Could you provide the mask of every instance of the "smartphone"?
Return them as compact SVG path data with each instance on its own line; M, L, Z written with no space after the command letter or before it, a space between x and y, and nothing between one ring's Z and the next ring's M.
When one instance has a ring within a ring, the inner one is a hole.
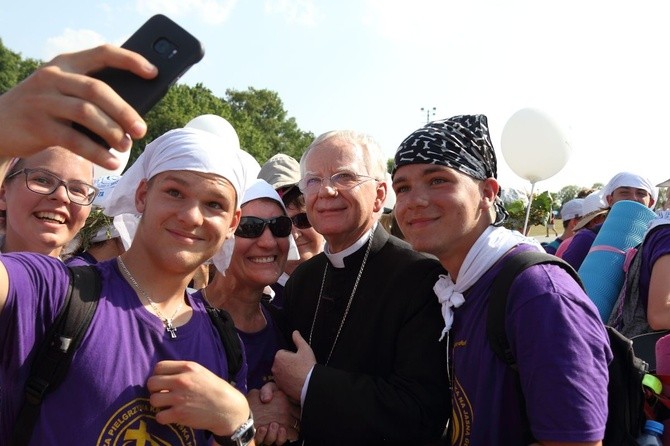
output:
M144 23L122 46L143 56L158 68L158 74L154 79L146 80L128 71L111 68L107 68L91 75L105 82L113 88L120 96L143 116L165 95L170 87L192 66L204 57L204 48L196 38L176 23L164 15L157 14ZM76 122L73 126L107 149L109 146L101 137Z

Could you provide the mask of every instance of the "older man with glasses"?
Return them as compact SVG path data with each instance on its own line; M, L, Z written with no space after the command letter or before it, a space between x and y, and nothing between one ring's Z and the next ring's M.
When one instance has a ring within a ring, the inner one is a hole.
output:
M285 300L286 331L295 345L294 351L279 350L272 369L278 388L301 405L300 433L305 445L420 445L439 440L448 416L449 400L445 346L439 342L442 325L439 306L432 288L442 270L438 262L412 250L406 243L389 235L378 223L377 214L383 207L387 192L385 159L379 147L369 136L351 131L335 131L318 136L301 158L301 178L299 186L305 198L307 216L312 225L326 240L325 251L299 265L286 283Z

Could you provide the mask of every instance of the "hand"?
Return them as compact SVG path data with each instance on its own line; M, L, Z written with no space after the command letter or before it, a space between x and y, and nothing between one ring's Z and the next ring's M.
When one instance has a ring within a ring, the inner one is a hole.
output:
M156 366L153 374L147 381L151 405L161 410L156 415L156 420L162 424L176 423L196 429L208 430L217 435L229 436L249 418L250 408L244 396L227 382L197 363L189 361L160 361Z
M292 339L298 351L294 353L286 350L280 350L276 353L274 362L272 368L272 373L279 388L283 391L294 401L300 401L301 391L307 376L312 369L316 362L315 356L309 344L305 341L297 330L292 333Z
M130 138L141 138L146 132L146 125L139 114L106 84L87 75L106 67L112 67L127 70L143 78L149 79L157 76L157 69L144 58L133 52L109 45L103 45L89 50L60 55L41 67L22 82L0 96L0 157L26 157L50 146L60 145L108 169L115 169L120 163L110 152L70 126L74 121L90 129L104 138L110 146L120 151L128 151L133 143Z
M255 389L248 392L247 399L254 415L255 424L257 429L255 438L257 444L283 444L288 440L294 441L298 439L299 430L300 410L298 405L290 402L286 395L278 389L275 383L267 383L261 390Z

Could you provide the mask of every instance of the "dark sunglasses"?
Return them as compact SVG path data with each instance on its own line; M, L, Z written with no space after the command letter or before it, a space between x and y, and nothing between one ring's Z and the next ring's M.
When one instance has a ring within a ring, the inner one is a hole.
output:
M274 237L286 237L291 234L292 226L292 222L290 218L286 216L281 216L267 219L251 216L243 216L235 232L235 235L244 238L257 238L261 236L267 225Z
M311 227L312 226L308 219L307 215L305 212L301 212L291 217L291 220L297 229L307 229Z

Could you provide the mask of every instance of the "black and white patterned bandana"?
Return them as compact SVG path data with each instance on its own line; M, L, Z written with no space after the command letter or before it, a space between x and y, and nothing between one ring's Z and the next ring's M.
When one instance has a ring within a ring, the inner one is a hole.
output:
M487 119L485 115L461 115L442 120L434 121L415 131L401 143L395 154L393 175L399 167L410 164L431 164L447 166L479 180L484 180L488 178L497 178L497 162L495 152L490 138ZM501 200L498 196L495 203L496 215L495 226L500 226L509 215L505 209Z

